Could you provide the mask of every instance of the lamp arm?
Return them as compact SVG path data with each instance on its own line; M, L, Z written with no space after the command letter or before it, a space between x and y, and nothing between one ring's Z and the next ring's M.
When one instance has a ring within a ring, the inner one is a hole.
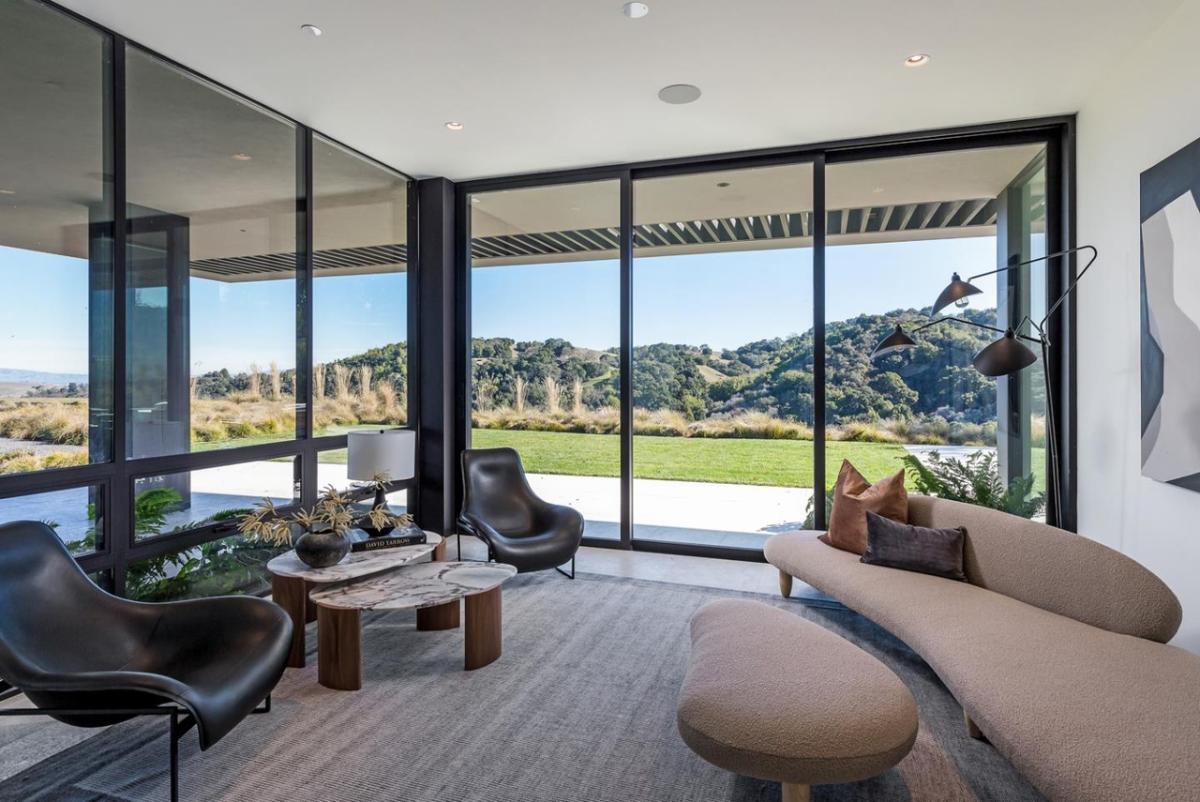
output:
M957 317L945 316L931 321L913 329L911 333L915 334L923 330L945 322L950 322L957 323L1001 334L1007 334L1007 330ZM1015 336L1026 341L1039 344L1043 341L1037 338L1031 337L1018 333L1014 330Z
M1080 270L1060 296L1050 307L1038 325L1039 330L1041 330L1050 317L1057 311L1075 289L1079 282L1095 262L1098 256L1098 251L1094 246L1086 245L1072 250L1078 251L1088 249L1092 252L1091 257L1085 265L1082 270Z
M1093 254L1084 269L1077 275L1076 282L1095 260L1098 254L1097 249L1091 245L1085 245L1066 249L1009 265L1002 266L992 270L970 276L967 281L972 283L975 279L1010 271L1025 266L1086 250L1090 250Z

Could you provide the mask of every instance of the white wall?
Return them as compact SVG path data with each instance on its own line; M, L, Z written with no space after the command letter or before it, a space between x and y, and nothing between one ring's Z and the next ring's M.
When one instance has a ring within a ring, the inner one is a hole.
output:
M1200 653L1200 494L1153 481L1140 476L1139 235L1139 173L1200 136L1200 64L1196 59L1197 34L1200 30L1200 0L1186 0L1160 28L1115 61L1110 71L1100 78L1080 110L1078 120L1078 244L1095 244L1101 256L1079 288L1079 531L1127 553L1163 578L1182 600L1185 620L1174 643Z

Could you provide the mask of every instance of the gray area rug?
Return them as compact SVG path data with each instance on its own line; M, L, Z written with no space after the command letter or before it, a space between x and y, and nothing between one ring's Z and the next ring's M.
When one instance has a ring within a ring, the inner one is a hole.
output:
M191 801L450 802L773 802L781 797L778 784L734 776L705 762L686 749L675 729L675 700L688 660L690 615L708 600L734 596L759 598L824 625L881 658L902 677L917 698L921 716L920 738L909 757L885 775L859 783L813 788L815 802L1019 802L1042 799L989 745L967 738L959 707L926 665L901 643L861 617L840 607L679 585L581 574L575 582L551 572L517 577L504 587L504 656L485 669L464 673L462 631L416 632L412 613L371 614L364 628L364 688L358 692L329 691L316 683L314 624L309 627L309 668L288 670L274 696L271 714L251 717L207 753L200 753L193 733L181 743L181 798ZM160 802L168 798L166 724L143 719L115 726L0 783L0 800L93 802Z

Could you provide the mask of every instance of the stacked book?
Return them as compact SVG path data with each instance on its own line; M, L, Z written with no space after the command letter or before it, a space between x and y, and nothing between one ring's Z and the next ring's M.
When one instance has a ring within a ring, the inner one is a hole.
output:
M427 540L425 533L419 530L406 530L401 533L369 538L353 542L351 546L351 552L366 552L386 549L425 544Z

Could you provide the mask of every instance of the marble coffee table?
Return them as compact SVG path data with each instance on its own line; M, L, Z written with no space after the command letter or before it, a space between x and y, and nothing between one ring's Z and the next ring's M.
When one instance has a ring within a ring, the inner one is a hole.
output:
M316 608L308 599L309 593L318 586L361 579L399 568L432 553L434 561L444 559L446 543L440 535L426 531L427 542L423 544L365 552L352 552L338 564L325 568L312 568L300 561L293 549L268 561L267 568L272 577L272 597L289 615L293 623L293 634L287 667L305 667L305 624L316 620Z
M342 690L359 690L362 682L361 612L365 610L389 610L416 609L418 630L450 629L459 627L459 600L463 598L465 607L465 671L481 668L497 660L501 653L501 584L518 572L509 564L470 562L433 562L407 566L369 579L313 591L309 598L317 606L318 628L318 680L325 687Z

